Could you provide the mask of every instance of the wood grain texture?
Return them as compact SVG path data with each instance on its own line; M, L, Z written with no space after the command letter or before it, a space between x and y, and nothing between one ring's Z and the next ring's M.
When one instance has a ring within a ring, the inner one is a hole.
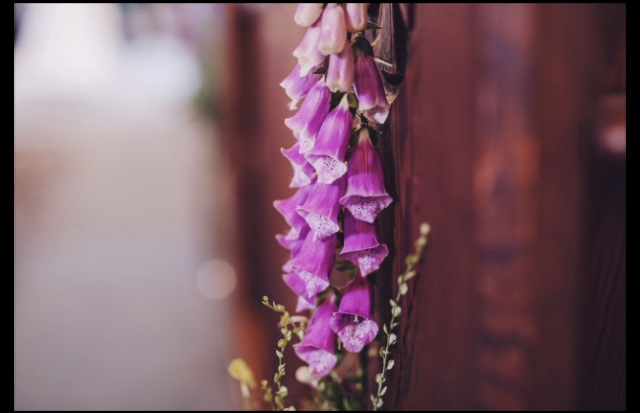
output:
M475 156L473 121L475 104L473 91L474 61L471 38L473 23L472 7L465 5L419 5L415 9L415 23L405 81L393 106L387 133L380 143L385 165L392 163L395 169L389 187L395 200L393 211L394 226L382 221L383 234L393 233L393 238L386 241L394 246L393 262L388 271L382 271L381 277L394 292L397 287L395 278L404 268L404 259L413 246L420 222L427 221L432 225L431 241L424 260L417 268L419 274L404 301L398 344L393 355L397 362L389 377L390 389L386 408L393 410L467 409L473 406L472 366L475 359L475 327L477 323L474 307L473 283L477 250L474 238L475 216L470 206L473 202L473 160ZM388 301L380 300L382 305L388 314Z

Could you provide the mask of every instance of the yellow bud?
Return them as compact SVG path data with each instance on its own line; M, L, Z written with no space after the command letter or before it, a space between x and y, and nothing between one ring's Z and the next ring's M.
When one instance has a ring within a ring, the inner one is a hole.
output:
M239 358L234 358L231 362L228 367L228 373L235 379L239 381L247 386L252 389L256 388L256 384L254 380L253 374L251 370L243 359Z

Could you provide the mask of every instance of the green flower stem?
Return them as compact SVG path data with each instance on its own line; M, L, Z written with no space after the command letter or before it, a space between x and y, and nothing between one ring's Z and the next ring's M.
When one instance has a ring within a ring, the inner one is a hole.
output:
M421 257L423 249L427 244L427 236L430 231L430 227L426 222L420 225L420 235L415 244L415 251L407 256L406 261L407 268L405 272L398 277L399 288L394 301L390 300L392 315L389 326L383 324L383 329L387 337L386 343L385 347L380 349L380 356L383 360L382 372L377 374L375 379L378 384L376 395L371 394L371 399L373 406L373 411L377 411L383 404L383 397L387 390L387 386L383 386L386 380L385 376L387 371L392 369L395 363L395 360L388 360L390 353L389 348L397 342L397 336L391 332L400 324L396 320L401 316L401 308L398 303L401 297L407 293L408 289L407 281L414 277L417 273L414 269Z
M283 305L274 302L270 303L268 297L264 295L262 304L281 314L280 323L282 325L281 332L283 336L278 342L277 345L280 350L276 350L276 354L278 358L278 368L273 380L277 387L274 397L271 388L266 380L262 380L262 389L265 391L264 400L270 404L273 410L281 410L285 411L295 410L294 406L285 407L285 398L288 394L288 390L286 386L282 385L281 379L285 374L284 351L288 344L292 339L293 333L296 333L300 338L300 332L303 327L301 322L297 327L292 320L288 312ZM292 326L291 330L288 326Z

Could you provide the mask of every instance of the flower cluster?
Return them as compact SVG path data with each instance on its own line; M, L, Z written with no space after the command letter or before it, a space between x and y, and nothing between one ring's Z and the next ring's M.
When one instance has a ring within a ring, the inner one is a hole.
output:
M303 340L294 346L295 353L309 365L312 376L319 378L329 374L337 362L335 347L338 340L347 352L359 352L377 336L378 326L373 319L373 287L368 276L379 268L388 253L387 245L379 243L375 224L377 215L393 201L386 190L380 157L371 139L377 125L385 123L389 108L382 81L372 54L372 47L363 34L369 25L367 14L368 3L301 3L293 20L308 30L293 54L299 63L281 84L290 100L289 108L298 112L284 121L296 140L290 148L281 150L293 167L293 177L289 186L297 191L288 199L275 201L274 205L290 227L287 233L275 236L279 243L292 253L283 267L283 280L298 296L297 312L313 310ZM330 276L338 257L353 264L353 276L344 288L331 285Z

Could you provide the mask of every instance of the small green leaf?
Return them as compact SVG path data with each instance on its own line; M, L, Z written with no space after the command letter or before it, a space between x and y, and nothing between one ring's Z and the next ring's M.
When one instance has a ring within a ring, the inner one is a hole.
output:
M424 236L428 235L428 234L430 231L430 225L427 223L422 223L420 227L420 234Z
M410 271L404 275L404 280L405 282L412 278L416 275L416 271Z
M397 303L392 299L388 300L390 301L390 304L392 308L393 308L397 307Z
M371 393L370 398L371 400L373 405L376 405L376 397L372 394Z
M400 285L400 293L401 295L405 295L408 291L408 285L405 283L404 283Z
M395 365L395 361L393 360L389 360L388 364L387 365L387 370L391 370L394 366Z
M388 332L388 328L386 324L383 324L383 332L384 330L385 334L388 334L389 330Z
M383 395L385 394L387 390L387 386L384 386L379 395L381 396L385 396Z
M378 383L380 384L384 381L384 377L382 373L378 373L377 375L376 373L375 379L376 383Z
M283 358L283 353L281 351L277 350L276 349L276 353L279 358Z
M286 347L287 343L288 342L284 339L280 339L277 344L277 346L283 349Z
M379 354L381 358L385 358L388 353L388 351L383 347L381 348L380 349Z
M397 340L397 336L395 334L391 333L389 336L389 341L390 345L391 345L395 344Z
M392 315L395 317L398 317L401 313L401 307L397 306L398 307L394 307L392 311Z
M322 75L326 73L327 71L327 67L324 66L317 69L317 70L313 72L313 74L317 74Z
M378 408L382 407L383 403L383 399L379 398L380 399L377 399L376 407Z
M393 323L392 325L391 323L390 329L392 330L396 328L399 324L400 323Z

